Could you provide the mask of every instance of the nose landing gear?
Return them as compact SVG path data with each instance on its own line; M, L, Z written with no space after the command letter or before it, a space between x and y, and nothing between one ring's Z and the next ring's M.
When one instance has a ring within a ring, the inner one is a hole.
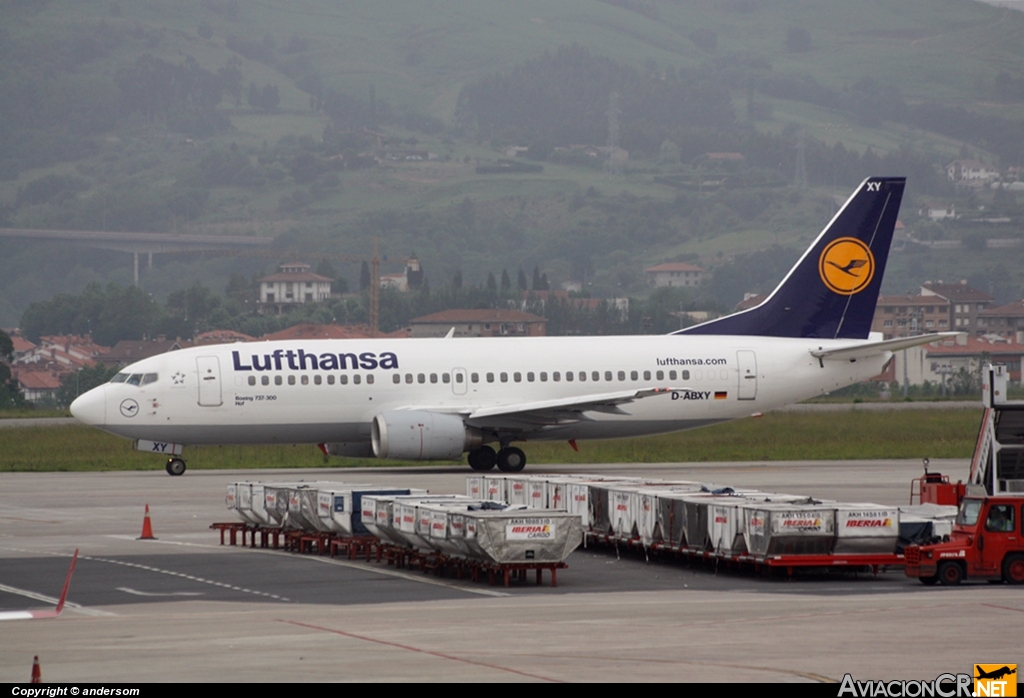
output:
M181 476L186 470L186 463L181 457L172 457L167 461L166 468L167 473L172 476Z

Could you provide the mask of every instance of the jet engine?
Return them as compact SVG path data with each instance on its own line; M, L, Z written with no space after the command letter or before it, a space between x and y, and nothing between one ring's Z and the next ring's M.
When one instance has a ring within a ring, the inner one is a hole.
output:
M482 432L478 429L466 426L460 416L422 411L386 411L374 417L371 427L371 436L373 452L378 458L416 460L458 460L465 451L477 449L483 442Z

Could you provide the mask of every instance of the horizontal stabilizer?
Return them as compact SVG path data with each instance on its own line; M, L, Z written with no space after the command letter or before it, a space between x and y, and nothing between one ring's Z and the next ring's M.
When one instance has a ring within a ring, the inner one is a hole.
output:
M829 360L855 360L875 356L881 353L895 351L937 341L954 338L963 333L955 332L941 332L910 337L893 339L838 348L810 350L810 353L817 358Z

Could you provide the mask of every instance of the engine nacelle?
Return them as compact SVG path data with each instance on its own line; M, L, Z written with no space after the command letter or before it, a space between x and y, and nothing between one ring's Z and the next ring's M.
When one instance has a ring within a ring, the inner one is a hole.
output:
M475 449L483 443L482 433L479 429L466 426L460 416L412 410L383 412L374 417L371 427L372 450L378 458L411 460L455 460L460 458L465 451Z

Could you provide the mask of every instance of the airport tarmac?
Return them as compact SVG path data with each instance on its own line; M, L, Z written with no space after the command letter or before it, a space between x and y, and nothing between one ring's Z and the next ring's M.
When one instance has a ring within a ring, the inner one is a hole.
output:
M232 520L224 506L225 483L239 479L340 480L421 487L437 493L464 492L468 467L411 468L226 471L191 470L177 479L160 472L0 474L0 610L53 607L75 547L81 552L63 617L53 620L7 621L0 630L0 681L27 681L34 655L39 655L45 681L660 681L796 682L838 680L847 672L857 679L931 679L944 672L969 672L975 662L1022 662L1017 638L1024 619L1024 596L1020 588L986 584L927 588L893 570L875 577L826 575L766 580L739 573L652 561L602 550L577 550L559 574L557 588L529 584L506 589L359 562L221 545L209 523ZM911 479L923 473L919 460L534 466L531 472L588 472L697 480L860 502L902 504L908 501ZM962 479L967 462L934 460L930 468ZM139 541L144 505L149 504L156 541Z

